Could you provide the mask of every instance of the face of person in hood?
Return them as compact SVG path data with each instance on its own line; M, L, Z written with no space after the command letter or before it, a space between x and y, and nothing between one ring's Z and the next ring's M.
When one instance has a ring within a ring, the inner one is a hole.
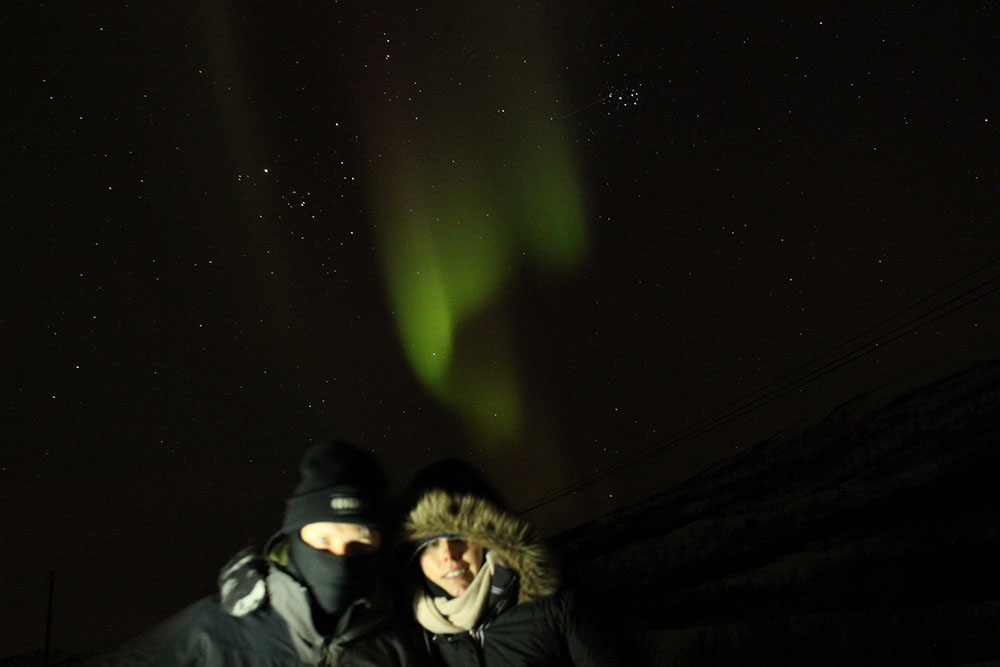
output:
M469 586L482 566L484 559L483 547L473 542L454 538L439 538L423 547L420 554L420 566L425 577L454 597L460 596Z
M313 548L330 553L337 556L357 556L371 554L378 550L381 543L381 536L378 530L361 525L347 523L329 522L315 522L303 526L300 530L300 536L303 542Z

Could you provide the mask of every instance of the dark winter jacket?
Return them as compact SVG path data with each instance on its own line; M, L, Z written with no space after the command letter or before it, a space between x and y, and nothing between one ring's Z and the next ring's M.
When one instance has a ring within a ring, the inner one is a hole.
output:
M377 592L370 600L358 600L344 612L329 636L320 635L313 626L307 589L278 565L258 555L244 554L232 561L220 576L221 592L204 598L144 636L116 652L91 661L87 665L226 666L238 665L252 667L327 665L338 667L406 667L425 664L426 659L416 641L408 641L403 624L393 622L385 595Z
M547 549L537 541L527 523L493 503L474 496L432 491L423 496L410 513L404 529L406 538L412 542L440 535L456 535L475 543L498 556L505 566L496 568L486 606L472 631L438 635L424 629L425 647L438 663L450 666L483 665L487 667L541 665L608 666L622 664L607 632L570 592L559 590L559 577ZM429 595L421 586L414 596Z

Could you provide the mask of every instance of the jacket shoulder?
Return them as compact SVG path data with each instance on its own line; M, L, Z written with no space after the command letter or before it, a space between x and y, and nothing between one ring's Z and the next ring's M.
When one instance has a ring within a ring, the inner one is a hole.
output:
M245 549L234 556L221 570L217 580L221 607L228 615L239 617L256 611L266 605L268 600L267 579L270 563L264 556L255 550Z
M223 608L219 595L215 594L197 602L166 625L161 632L155 665L163 665L294 664L297 657L290 640L285 622L270 607L264 606L240 616L234 616Z

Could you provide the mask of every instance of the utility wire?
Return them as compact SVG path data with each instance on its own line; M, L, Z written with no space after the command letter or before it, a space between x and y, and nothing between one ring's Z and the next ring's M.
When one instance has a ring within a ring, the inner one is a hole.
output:
M881 328L1000 262L999 256L938 290L804 364L739 400L724 407L715 415L696 422L684 430L661 439L637 455L586 476L569 486L542 498L519 510L519 514L525 514L570 494L583 490L694 438L708 433L764 406L793 391L833 372L917 330L972 304L1000 290L1000 274L995 275L969 288L939 304L921 312L868 342L861 343L807 373L802 371L875 332Z

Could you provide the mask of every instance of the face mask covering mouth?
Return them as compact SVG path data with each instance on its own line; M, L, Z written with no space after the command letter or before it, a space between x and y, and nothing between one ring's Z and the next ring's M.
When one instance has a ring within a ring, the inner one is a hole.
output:
M309 590L315 603L329 616L340 613L356 600L365 596L371 590L375 572L375 554L348 556L340 556L314 548L304 543L297 532L289 536L289 555L295 570Z

